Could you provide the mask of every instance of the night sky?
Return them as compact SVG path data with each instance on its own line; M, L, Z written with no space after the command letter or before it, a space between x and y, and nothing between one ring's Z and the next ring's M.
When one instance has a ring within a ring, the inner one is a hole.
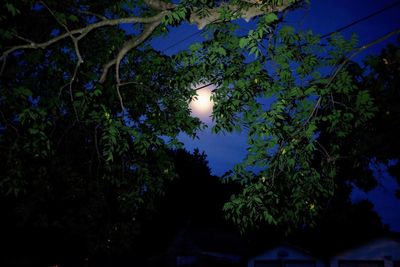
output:
M353 32L358 35L360 45L368 43L400 27L400 1L378 0L325 0L323 1L311 1L311 6L288 13L285 17L285 23L301 29L310 29L315 33L322 35L336 30L370 14L396 3L392 8L347 29L341 32L348 38ZM206 153L213 174L222 175L243 159L246 153L246 132L215 135L211 133L212 122L208 114L202 114L200 118L210 126L198 134L199 139L194 140L182 134L179 139L185 144L187 149L192 151L195 147ZM374 170L375 174L380 176L380 186L368 193L355 189L352 195L353 202L368 198L374 203L376 209L381 216L383 223L389 224L391 229L400 232L400 212L396 212L400 206L400 200L395 198L394 193L396 182L394 178L389 176L385 168L381 166L380 170ZM184 25L178 28L170 30L170 34L163 39L156 39L151 43L155 48L167 54L173 54L188 47L190 44L203 40L199 31L194 25ZM396 42L396 37L392 37L383 42L368 49L355 58L356 62L369 54L378 54L382 48L388 44ZM246 27L245 22L241 21L242 26Z

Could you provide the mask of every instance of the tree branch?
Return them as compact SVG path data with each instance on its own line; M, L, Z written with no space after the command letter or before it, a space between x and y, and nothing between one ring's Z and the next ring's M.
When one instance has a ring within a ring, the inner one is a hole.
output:
M399 33L400 33L400 28L397 29L392 31L379 38L372 41L371 42L364 45L353 50L352 54L349 56L340 64L338 66L333 73L327 84L324 88L328 88L336 78L340 71L345 67L348 62L358 54L366 49L383 41ZM311 119L316 113L318 108L319 108L322 98L322 96L320 96L317 101L312 112L310 114L306 121L304 122L303 126L305 126Z
M276 6L272 5L265 6L259 3L262 1L254 0L241 0L254 5L247 7L241 7L237 5L227 4L222 4L218 7L208 9L207 11L208 15L204 17L199 15L196 10L191 13L189 22L197 25L199 29L203 29L206 26L213 23L219 21L220 17L221 10L224 9L229 11L233 13L239 13L238 16L246 20L247 22L251 19L257 16L269 13L276 12L281 12L288 8L292 5L288 0L284 0L281 5Z
M158 10L164 11L165 10L171 10L175 8L177 6L174 4L165 2L158 0L144 0L144 1L147 5L153 9Z
M83 61L82 57L79 51L78 41L85 37L92 30L107 26L113 26L122 24L141 23L146 24L143 31L140 35L134 37L123 45L115 58L111 60L103 66L102 73L99 82L103 83L106 79L109 69L116 64L116 71L117 91L120 98L121 108L123 106L119 91L119 87L121 83L119 72L119 67L120 63L126 54L146 40L160 23L166 14L176 7L176 5L164 2L160 0L143 0L149 7L155 10L162 10L157 15L150 17L132 17L116 19L108 19L103 16L101 21L73 30L69 30L66 25L59 21L53 12L42 2L43 5L47 8L57 21L67 32L53 38L45 42L37 43L23 38L28 44L14 46L3 52L0 58L2 65L0 72L1 75L5 67L7 57L15 51L29 49L44 49L66 38L70 37L73 41L74 47L78 60L75 70L72 76L72 81L75 79L79 66ZM238 17L242 17L247 21L256 16L272 12L279 12L285 10L291 5L288 0L284 0L282 4L278 6L271 5L267 6L263 5L260 0L242 0L253 5L243 8L238 5L226 4L222 4L218 7L209 9L207 17L201 17L195 9L190 16L190 22L196 24L200 30L208 24L218 22L221 9L227 9L234 14L237 13Z
M160 20L147 25L146 26L141 34L133 38L125 43L118 53L115 62L116 68L115 66L115 71L117 86L117 91L121 106L121 107L124 111L124 107L121 94L120 93L119 88L121 84L120 74L119 70L120 64L122 60L128 52L136 47L146 40L153 32L161 22L161 20ZM101 75L103 78L107 75L106 73Z
M348 62L358 54L366 49L383 41L391 37L392 36L397 34L400 33L400 28L390 32L379 38L372 41L371 42L364 45L355 49L350 56L345 59L336 69L334 73L328 83L326 87L328 87L334 80L340 71L345 67Z
M28 44L14 46L3 52L0 60L4 63L7 57L12 53L19 50L32 49L44 49L49 46L54 44L68 37L78 35L77 39L80 40L90 32L95 29L107 26L114 26L122 24L141 23L152 23L157 21L161 21L162 19L168 11L163 11L156 15L151 17L134 17L115 19L103 20L78 29L72 30L55 37L45 42L40 43L32 42Z
M82 32L80 36L78 38L74 36L66 25L60 21L52 10L48 7L44 1L40 1L40 2L49 12L60 25L65 29L72 41L74 46L75 53L77 57L77 62L75 66L74 71L69 83L69 89L70 97L75 114L77 120L79 120L78 114L76 109L74 105L73 104L74 99L73 94L73 84L75 80L80 66L83 62L83 60L79 49L79 45L78 43L79 39L84 38L82 37L87 35L87 31Z
M116 63L116 59L115 58L111 60L107 63L103 65L102 73L100 79L99 78L99 83L104 83L106 79L106 77L110 68Z
M78 10L78 12L82 14L96 17L100 19L101 20L108 20L108 18L102 15L95 13L85 10Z

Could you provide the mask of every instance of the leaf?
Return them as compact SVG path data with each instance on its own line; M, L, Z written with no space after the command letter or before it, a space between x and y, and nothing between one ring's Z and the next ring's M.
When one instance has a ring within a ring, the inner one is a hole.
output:
M248 43L248 39L246 38L241 38L239 41L239 47L242 48L246 47Z
M266 15L265 16L264 20L267 25L271 24L273 22L278 20L278 18L276 14L274 13L270 13Z
M32 96L33 94L31 90L25 87L18 87L15 89L15 93L19 95L24 98L27 97Z
M78 97L83 97L84 96L84 92L76 92L75 95L75 97L80 98Z
M12 16L17 16L15 15L20 14L20 11L13 5L9 3L6 3L5 5L7 10L11 13Z
M79 21L78 17L72 14L68 16L68 19L73 22L78 22Z

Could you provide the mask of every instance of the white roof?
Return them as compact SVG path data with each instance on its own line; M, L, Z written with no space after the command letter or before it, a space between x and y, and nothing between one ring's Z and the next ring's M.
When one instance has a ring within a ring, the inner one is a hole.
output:
M392 238L379 238L354 248L342 252L333 257L333 259L354 260L360 259L365 260L381 260L389 257L393 260L400 260L400 242Z

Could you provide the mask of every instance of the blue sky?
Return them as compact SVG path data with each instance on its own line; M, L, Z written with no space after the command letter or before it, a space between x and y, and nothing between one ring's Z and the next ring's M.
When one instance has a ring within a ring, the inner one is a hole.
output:
M319 1L311 1L311 5L305 8L288 13L285 17L285 23L303 29L310 29L314 32L322 35L331 32L356 20L366 16L391 4L398 3L395 7L341 32L348 37L355 32L358 36L360 45L368 43L400 27L400 1L390 0L321 0ZM211 126L198 134L198 139L193 140L187 136L181 134L180 139L191 152L195 147L206 153L213 174L221 175L243 159L246 153L247 141L245 133L218 134L220 135L211 134ZM400 209L400 201L394 197L395 179L383 171L376 175L382 176L380 185L368 194L356 189L352 196L353 201L369 198L374 204L384 223L388 223L392 229L400 232L400 213L395 211ZM151 43L155 48L167 54L173 54L187 47L194 42L202 41L201 34L196 34L199 30L194 25L185 25L171 30L169 35L163 39L159 38ZM378 54L385 45L395 42L397 37L393 37L359 54L354 60L360 60L368 54Z

